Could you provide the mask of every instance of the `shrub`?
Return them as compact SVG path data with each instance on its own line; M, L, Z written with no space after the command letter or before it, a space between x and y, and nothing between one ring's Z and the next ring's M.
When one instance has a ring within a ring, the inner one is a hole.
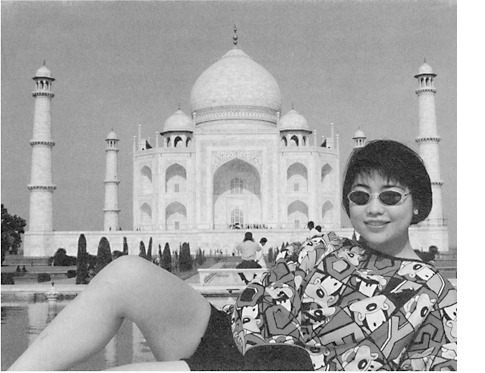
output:
M37 277L37 282L39 283L44 282L51 281L51 277L50 274L46 273L39 273Z
M72 278L76 277L77 271L75 270L68 270L66 274L67 276L67 278Z
M1 273L1 284L4 285L13 285L15 284L14 279L14 277L12 273Z

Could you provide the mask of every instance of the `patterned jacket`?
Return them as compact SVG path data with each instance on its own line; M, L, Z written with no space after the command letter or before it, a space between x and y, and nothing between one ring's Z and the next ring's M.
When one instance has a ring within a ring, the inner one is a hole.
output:
M353 241L330 234L308 240L298 247L293 246L279 254L275 266L248 285L237 300L232 313L232 332L237 346L244 355L249 349L263 349L271 345L285 345L304 348L310 356L314 370L347 371L386 370L456 370L457 340L457 314L456 289L431 265L421 261L387 256L369 248L364 248Z

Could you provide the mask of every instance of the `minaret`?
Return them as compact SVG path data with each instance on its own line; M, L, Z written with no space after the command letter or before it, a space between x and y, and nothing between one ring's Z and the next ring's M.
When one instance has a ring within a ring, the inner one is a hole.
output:
M437 132L436 114L435 107L435 99L436 89L434 85L434 79L437 75L433 73L431 66L424 60L424 64L419 68L419 72L415 77L418 81L418 86L416 93L418 97L419 111L419 134L416 140L418 147L419 154L424 162L432 183L433 205L432 210L426 221L430 225L439 226L444 225L442 207L442 199L441 188L443 184L440 174L439 143L440 139Z
M359 128L355 133L353 138L354 142L354 146L353 147L354 149L364 147L366 143L366 137L363 131Z
M55 144L52 138L51 119L51 101L54 96L52 89L52 84L55 79L51 77L51 71L46 67L44 62L43 66L37 70L36 75L32 78L35 82L35 89L32 94L35 100L33 136L30 142L32 149L31 178L28 187L30 194L29 232L44 232L53 231L53 193L56 187L53 183L52 170L52 149Z
M104 181L105 185L105 194L104 217L104 231L115 231L119 229L119 214L120 210L118 207L118 185L120 182L118 179L118 153L119 151L117 143L119 141L113 129L107 136L106 140L107 144L106 151L106 177Z

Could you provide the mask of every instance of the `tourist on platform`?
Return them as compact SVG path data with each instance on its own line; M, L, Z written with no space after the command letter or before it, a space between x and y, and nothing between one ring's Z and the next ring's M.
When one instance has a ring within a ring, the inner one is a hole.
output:
M260 251L257 251L256 255L256 259L257 263L262 267L260 268L268 268L264 259L264 255L263 250ZM267 243L267 239L264 237L262 237L259 242L260 245L262 249L266 244Z
M243 261L235 267L239 269L246 268L261 268L261 266L257 261L257 253L260 252L262 253L262 248L259 244L255 242L251 232L246 232L243 241L236 246L236 250L240 255ZM244 273L239 273L240 278L248 285L249 281L246 277Z
M307 224L307 226L310 232L309 233L309 237L308 235L307 239L310 239L314 237L319 235L321 233L317 230L315 229L315 225L313 221L309 221Z
M348 163L343 184L342 202L354 228L365 241L361 243L329 233L293 246L295 252L290 256L281 255L271 270L248 285L233 305L218 310L205 298L182 280L137 256L124 256L106 266L77 297L66 306L11 367L16 370L65 370L94 355L110 341L125 318L134 322L142 332L157 361L120 367L127 370L314 370L337 371L390 370L456 370L457 332L456 290L432 265L422 261L415 253L409 239L409 227L426 219L432 207L432 193L430 179L422 161L414 151L399 143L387 140L377 140L354 150Z

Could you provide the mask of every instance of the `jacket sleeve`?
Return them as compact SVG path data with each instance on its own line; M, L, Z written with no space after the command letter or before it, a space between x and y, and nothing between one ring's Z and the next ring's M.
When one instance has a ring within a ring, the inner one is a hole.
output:
M410 344L408 345L400 359L399 370L431 370L435 371L446 370L456 371L457 367L457 313L456 290L449 285L449 291L439 300L437 305L434 307L418 330Z

